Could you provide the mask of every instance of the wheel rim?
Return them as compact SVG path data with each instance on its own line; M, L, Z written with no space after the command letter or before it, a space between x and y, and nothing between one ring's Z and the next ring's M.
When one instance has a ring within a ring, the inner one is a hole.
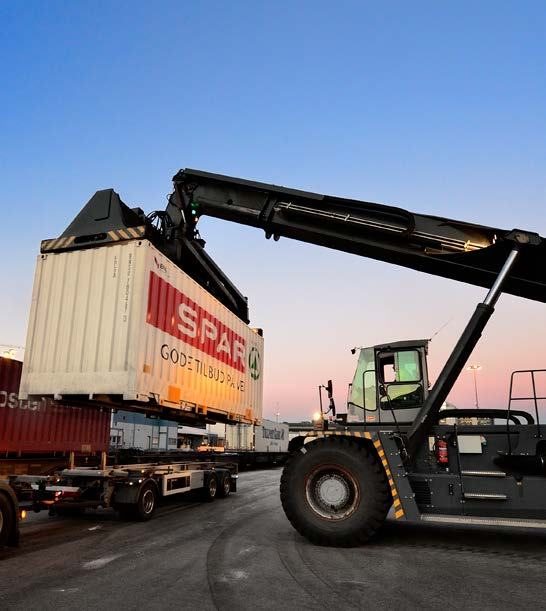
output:
M155 497L154 493L150 488L144 492L142 499L142 505L144 513L148 514L152 512L155 504Z
M4 515L2 510L0 507L0 533L2 533L4 525Z
M306 498L308 504L315 514L324 519L331 521L339 521L347 519L357 508L360 502L361 496L359 484L351 472L337 465L325 465L317 468L308 475L305 488Z
M213 497L216 495L217 487L217 482L215 478L213 476L209 481L209 492L211 497Z
M228 494L230 490L231 485L230 484L230 479L227 475L224 480L224 494Z

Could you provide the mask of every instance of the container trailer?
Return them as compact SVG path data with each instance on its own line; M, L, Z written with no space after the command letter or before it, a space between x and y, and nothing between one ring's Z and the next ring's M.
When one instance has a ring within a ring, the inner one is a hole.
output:
M52 476L11 476L8 481L17 498L20 509L38 511L47 509L52 515L84 510L88 508L113 508L125 518L145 521L152 518L161 499L198 490L202 500L209 501L225 497L237 488L237 467L233 464L217 464L213 462L202 462L180 461L167 463L129 464L98 468L86 467L65 469Z
M17 360L0 357L0 546L17 544L19 540L19 522L29 512L49 511L51 515L77 512L89 508L113 508L126 518L148 520L153 516L156 506L165 497L197 490L203 500L210 501L236 491L238 467L236 461L196 461L180 455L145 464L124 464L106 467L106 454L109 445L111 417L110 410L90 405L67 405L48 399L20 400L18 392L23 363Z

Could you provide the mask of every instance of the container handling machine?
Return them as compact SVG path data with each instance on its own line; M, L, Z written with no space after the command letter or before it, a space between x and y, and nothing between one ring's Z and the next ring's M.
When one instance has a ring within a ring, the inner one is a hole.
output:
M426 340L404 341L361 349L346 413L336 415L334 403L330 400L332 423L325 419L323 430L293 439L289 448L291 453L282 475L280 492L283 508L292 525L314 544L348 546L364 543L381 527L391 506L397 520L491 524L546 528L546 429L540 422L539 402L546 398L537 393L537 380L546 370L514 372L508 409L439 411L480 338L502 292L546 303L546 241L533 231L506 230L409 212L400 208L321 195L187 169L174 176L175 189L169 204L176 222L175 239L199 239L196 227L199 217L207 215L263 229L267 238L286 237L372 258L487 288L487 296L477 307L435 383L429 388ZM516 397L514 381L523 377L529 378L534 414L511 408ZM478 425L446 424L439 421L450 416L466 419L480 417Z
M513 392L507 409L439 411L478 341L502 292L546 303L546 241L536 233L519 230L510 231L406 211L401 208L322 195L187 169L177 172L167 209L145 216L142 210L127 207L113 190L99 191L59 238L42 242L41 253L47 254L141 238L150 242L242 320L248 322L247 301L205 251L196 225L203 214L263 229L267 238L286 237L359 255L488 288L487 296L477 307L435 383L429 388L426 340L403 341L361 349L346 413L336 413L329 383L330 417L324 418L322 430L292 439L281 481L281 501L288 519L300 533L316 544L346 546L362 544L380 528L391 507L397 520L477 523L546 528L546 442L544 426L540 424L539 402L545 399L536 391L536 381L546 370L515 372L512 378L527 376L532 385L533 414L512 408ZM441 419L451 416L480 419L478 425L445 424Z

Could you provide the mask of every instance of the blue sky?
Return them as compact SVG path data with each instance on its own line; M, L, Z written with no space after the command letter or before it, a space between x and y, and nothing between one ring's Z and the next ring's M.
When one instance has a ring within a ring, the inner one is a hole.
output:
M389 2L184 2L28 2L0 3L2 89L0 95L0 200L4 254L1 265L0 342L24 345L34 263L41 239L58 236L96 189L114 187L128 204L150 210L163 208L173 173L185 166L338 195L388 203L413 210L503 227L520 227L546 234L545 196L546 192L546 5L542 2ZM264 327L267 337L265 412L305 416L315 408L316 386L333 376L342 400L354 366L350 346L431 335L450 319L431 347L432 371L438 369L483 290L294 242L268 243L254 230L205 219L201 229L209 250L249 297L253 322ZM507 371L521 366L546 366L546 346L530 340L544 334L546 309L540 305L505 296L474 358L483 360L480 382L491 391L491 406L505 400ZM456 386L452 399L462 406L474 401L468 376Z

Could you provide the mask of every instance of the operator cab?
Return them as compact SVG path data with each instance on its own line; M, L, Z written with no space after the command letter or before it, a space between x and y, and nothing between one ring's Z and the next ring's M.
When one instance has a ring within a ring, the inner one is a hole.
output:
M428 395L429 385L426 358L428 350L428 340L415 340L413 341L403 341L361 348L357 367L348 399L347 423L381 424L386 423L408 424L413 422Z

